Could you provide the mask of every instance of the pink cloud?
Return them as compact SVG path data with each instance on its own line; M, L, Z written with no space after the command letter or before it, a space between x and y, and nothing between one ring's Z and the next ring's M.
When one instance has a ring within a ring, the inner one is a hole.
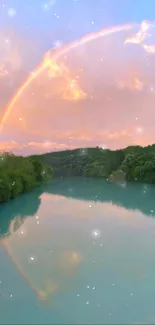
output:
M124 45L125 38L132 36L129 32L112 35L108 38L102 38L75 50L67 54L66 58L62 57L57 64L62 68L61 72L53 76L53 70L48 70L41 74L39 78L34 81L15 104L7 120L1 135L3 140L1 144L2 149L6 146L17 152L35 152L55 150L63 150L67 148L83 147L101 145L114 149L127 146L131 144L137 144L146 145L154 142L155 96L155 78L152 67L155 65L155 56L152 55L148 60L145 59L143 48L130 44L130 46ZM10 98L11 91L7 84L15 75L15 84L20 84L21 77L23 78L27 64L27 52L22 53L19 40L16 47L14 40L14 49L12 59L9 50L7 54L10 59L10 67L9 74L4 77L0 78L0 96L0 107L4 106L0 111L0 117L3 116L6 98ZM64 99L64 94L74 95L74 89L79 89L87 95L78 100L74 100L74 96ZM5 68L5 60L2 60L0 65L2 73ZM144 132L138 133L137 128L141 128Z

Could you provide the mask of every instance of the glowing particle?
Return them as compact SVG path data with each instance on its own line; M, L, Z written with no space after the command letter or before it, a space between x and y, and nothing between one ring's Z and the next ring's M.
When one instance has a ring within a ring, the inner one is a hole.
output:
M14 295L10 294L10 298L14 297L12 296Z
M20 116L19 121L22 121L22 118Z
M37 224L39 224L39 221L37 221Z
M94 25L94 21L92 21L93 26Z
M32 256L31 255L28 259L29 262L35 262L36 261L36 257Z
M94 290L95 290L95 287L91 288Z
M77 294L78 297L81 295Z
M138 127L136 130L136 133L141 134L143 132L143 128L142 127Z
M37 214L36 219L38 219L39 218Z
M43 10L48 11L55 5L56 1L54 0L49 0L45 3L44 3L42 7L43 7Z
M89 301L86 301L86 304L89 305L90 304Z
M12 17L16 15L16 10L14 8L10 8L8 11L9 18L10 17Z
M54 44L54 49L60 48L62 46L62 42L59 40L57 40Z
M89 284L87 287L88 288L90 288Z
M91 206L93 205L89 205L89 208L93 207Z
M113 286L115 286L114 282L112 285Z
M92 232L92 237L95 238L96 238L100 237L101 234L99 229L94 229Z

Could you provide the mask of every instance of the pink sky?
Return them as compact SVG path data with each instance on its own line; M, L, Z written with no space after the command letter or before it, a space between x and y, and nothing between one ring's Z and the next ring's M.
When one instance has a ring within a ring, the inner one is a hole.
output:
M147 145L155 142L155 129L154 125L155 115L155 76L154 72L155 62L155 54L147 52L144 48L144 42L138 45L131 43L124 44L125 40L135 34L135 29L95 40L86 45L81 46L61 57L58 63L59 70L55 78L49 70L44 71L39 78L35 79L16 103L10 113L1 133L0 150L10 150L19 154L40 153L55 150L63 150L67 148L98 146L107 147L114 149L136 144ZM7 42L5 31L0 33L0 41L5 45L0 57L0 118L2 118L7 105L15 91L35 67L34 63L37 56L38 46L31 39L25 40L12 31L13 42ZM74 96L76 89L83 94L81 99L75 100ZM153 34L145 44L152 45L155 39Z

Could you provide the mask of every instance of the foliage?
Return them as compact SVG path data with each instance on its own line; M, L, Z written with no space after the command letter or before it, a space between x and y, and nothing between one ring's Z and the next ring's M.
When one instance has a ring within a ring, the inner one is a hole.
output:
M30 191L42 182L51 179L53 175L53 171L52 167L40 160L39 156L31 157L22 157L13 155L12 153L5 152L0 155L0 203L6 202L10 199L12 199L23 193Z
M8 200L16 197L20 194L31 190L44 181L50 180L53 176L73 176L96 177L101 177L110 179L114 181L135 181L155 184L155 145L145 147L135 146L131 146L121 150L110 151L98 147L94 148L90 148L70 150L49 153L42 155L25 157L16 156L11 153L5 152L0 155L0 203L8 201Z
M155 145L151 145L146 147L136 146L130 146L124 149L114 151L102 149L98 147L94 148L90 148L61 151L62 152L54 152L42 155L40 157L42 161L52 165L54 170L54 174L58 176L74 176L97 177L102 177L110 179L123 181L125 180L132 181L136 181L150 183L155 183Z

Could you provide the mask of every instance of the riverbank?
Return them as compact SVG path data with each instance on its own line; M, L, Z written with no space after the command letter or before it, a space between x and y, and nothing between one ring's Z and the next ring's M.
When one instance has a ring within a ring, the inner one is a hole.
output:
M44 182L52 179L53 175L53 171L52 167L47 164L42 162L39 158L39 156L33 157L28 157L16 156L11 153L4 152L0 157L0 203L3 203L15 198L21 194L32 190L39 185Z
M73 176L96 177L102 177L114 181L118 181L122 182L125 181L150 183L155 184L155 144L150 146L145 147L137 146L131 146L124 149L118 150L113 151L108 149L103 149L98 147L94 148L90 148L70 150L48 153L40 156L43 162L45 162L53 166L55 176Z
M114 151L107 149L103 149L98 147L94 148L90 148L70 150L49 153L41 155L35 155L27 157L14 156L12 153L3 153L0 157L0 203L5 202L16 197L21 194L30 191L43 182L49 180L54 176L65 177L71 176L94 177L104 178L114 182L119 182L123 183L124 181L139 182L154 184L155 182L155 145L145 147L135 146L131 146L124 149Z

